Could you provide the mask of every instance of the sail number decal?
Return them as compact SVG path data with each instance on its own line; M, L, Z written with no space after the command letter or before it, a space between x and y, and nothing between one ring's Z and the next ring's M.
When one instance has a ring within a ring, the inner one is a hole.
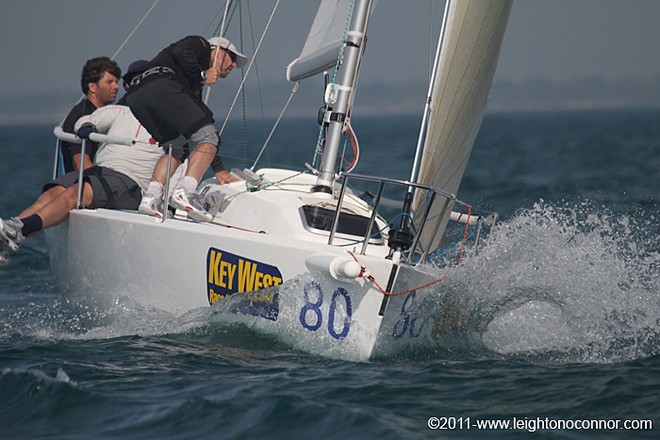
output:
M264 263L252 260L214 248L209 248L206 264L207 280L207 291L209 303L213 304L220 299L238 292L248 292L282 284L282 276L278 268Z
M352 313L352 305L349 293L343 287L338 287L332 294L330 301L327 319L327 330L331 337L338 340L345 339L350 330L350 325ZM304 328L310 331L316 331L320 329L324 323L323 312L321 308L324 302L324 294L319 283L312 281L305 284L304 289L304 297L305 305L301 308L299 316L301 324ZM339 316L344 315L342 320ZM341 304L340 308L337 307Z
M419 337L421 333L424 322L423 318L418 326L417 321L419 317L411 315L411 310L412 304L416 296L416 291L412 291L407 296L402 305L400 314L392 329L392 336L396 339L400 339L406 336L413 338Z

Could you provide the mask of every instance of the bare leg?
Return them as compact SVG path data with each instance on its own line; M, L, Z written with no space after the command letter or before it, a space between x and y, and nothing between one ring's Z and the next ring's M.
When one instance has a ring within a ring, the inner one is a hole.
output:
M64 192L67 188L57 185L56 185L45 192L31 205L21 212L18 216L20 218L24 218L29 216L39 211L45 206L51 202Z
M186 175L194 178L198 181L200 181L203 175L209 167L218 150L214 144L210 143L200 143L192 151L188 160L188 169Z
M195 191L199 181L210 165L217 151L217 147L212 143L204 142L198 144L191 153L188 159L186 176L182 179L180 185L172 194L170 198L170 206L187 212L188 217L198 221L211 221L212 217L203 207L199 198Z
M155 167L151 180L159 182L163 185L165 184L167 169L168 155L163 155L158 161ZM181 162L176 158L172 158L172 161L170 171L170 175L180 166Z
M76 208L78 195L78 185L75 184L65 190L58 196L36 213L42 220L44 229L57 225L63 221L68 217L70 211ZM91 185L85 181L82 200L85 205L91 204L93 193Z

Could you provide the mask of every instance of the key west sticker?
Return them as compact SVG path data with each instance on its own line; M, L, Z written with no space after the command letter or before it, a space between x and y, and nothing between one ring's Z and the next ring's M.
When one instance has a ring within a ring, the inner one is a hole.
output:
M213 304L220 299L238 292L248 292L278 285L282 283L282 275L277 267L249 259L214 248L209 248L207 256L207 291L209 303Z

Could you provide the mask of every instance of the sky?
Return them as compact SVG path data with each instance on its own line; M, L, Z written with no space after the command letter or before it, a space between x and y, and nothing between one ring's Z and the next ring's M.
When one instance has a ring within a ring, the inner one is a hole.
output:
M598 78L608 81L660 78L660 0L518 0L514 2L495 80L514 83L537 77L559 82ZM152 5L154 0L2 0L0 22L0 103L25 95L72 94L70 107L78 97L80 70L85 60L102 55L112 56ZM381 0L374 11L369 27L369 43L361 71L360 82L374 82L395 86L424 82L428 75L430 45L429 28L437 33L441 22L444 2L440 0ZM210 37L219 22L224 0L161 0L115 59L124 70L135 59L153 57L160 49L184 36L194 34ZM316 11L316 2L308 0L282 0L262 47L254 72L269 98L285 101L290 87L284 79L285 66L299 53ZM275 0L252 0L243 4L242 13L252 21L244 19L242 43L237 19L232 21L226 35L250 56L263 30ZM241 75L233 74L218 92L230 101L225 90L237 87Z

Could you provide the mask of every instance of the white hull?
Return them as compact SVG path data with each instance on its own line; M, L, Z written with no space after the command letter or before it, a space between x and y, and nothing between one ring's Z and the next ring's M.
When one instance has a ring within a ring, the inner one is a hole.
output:
M329 233L307 229L300 209L316 200L325 203L334 199L324 194L313 195L305 183L315 181L312 175L296 175L285 184L274 185L260 191L245 191L245 181L226 186L210 185L213 190L232 201L215 217L218 224L202 223L176 218L163 221L135 212L104 210L73 210L65 223L46 231L52 267L61 290L73 301L108 308L123 297L177 315L202 307L216 306L218 319L231 322L237 321L274 334L293 345L314 353L349 359L369 359L383 339L399 332L401 323L396 327L406 295L387 298L387 307L383 307L385 296L375 283L358 273L362 267L385 289L395 264L387 256L389 250L383 241L369 245L366 254L361 255L360 237L336 240L338 244L354 243L348 246L327 245ZM390 291L402 291L426 283L431 277L408 265L402 281L392 285ZM356 212L368 205L349 195L347 203ZM278 170L265 170L265 175L272 178L294 174ZM229 227L240 223L241 228Z

